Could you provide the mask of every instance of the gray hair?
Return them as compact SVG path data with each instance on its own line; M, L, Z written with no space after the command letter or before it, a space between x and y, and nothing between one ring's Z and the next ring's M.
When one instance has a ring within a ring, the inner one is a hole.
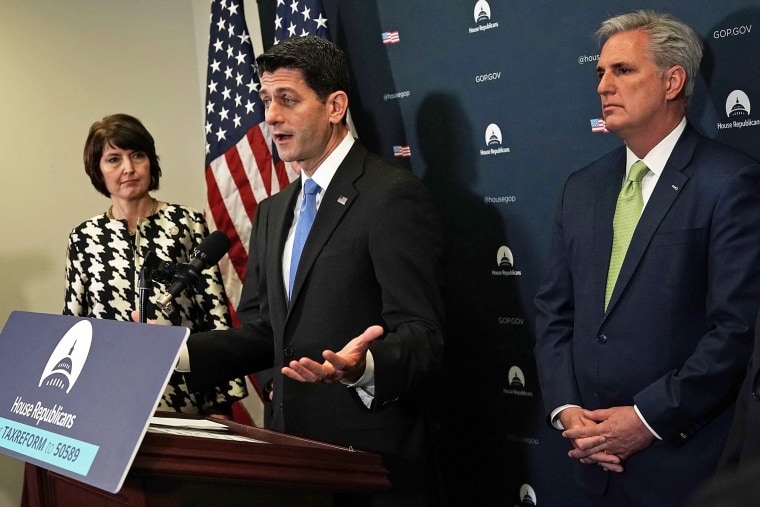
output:
M682 66L686 72L686 81L684 87L684 101L687 106L694 90L696 76L698 73L703 51L703 43L692 29L671 15L647 10L641 10L611 18L603 22L595 34L601 45L614 35L623 32L641 30L649 36L649 56L657 68L663 73L675 65Z

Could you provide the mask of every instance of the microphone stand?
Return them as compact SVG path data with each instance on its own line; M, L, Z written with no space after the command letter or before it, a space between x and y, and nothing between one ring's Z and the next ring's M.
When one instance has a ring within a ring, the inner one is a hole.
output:
M139 298L139 306L138 310L139 316L139 322L146 323L148 310L149 295L152 285L151 268L144 264L140 271L138 284Z

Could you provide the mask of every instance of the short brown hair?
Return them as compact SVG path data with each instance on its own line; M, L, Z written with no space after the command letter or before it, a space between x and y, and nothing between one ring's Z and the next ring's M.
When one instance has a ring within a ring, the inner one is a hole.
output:
M100 167L100 163L104 149L108 144L126 150L132 150L144 152L148 157L150 164L151 181L149 191L159 189L159 180L162 173L156 151L153 137L138 119L126 114L114 114L92 124L85 144L83 156L85 171L97 191L110 198Z

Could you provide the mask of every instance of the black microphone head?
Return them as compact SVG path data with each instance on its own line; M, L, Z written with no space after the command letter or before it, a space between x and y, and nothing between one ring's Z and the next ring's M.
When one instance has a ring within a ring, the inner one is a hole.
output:
M227 235L220 230L216 230L209 235L205 240L194 249L191 257L201 260L207 268L208 267L217 264L230 248L231 242Z

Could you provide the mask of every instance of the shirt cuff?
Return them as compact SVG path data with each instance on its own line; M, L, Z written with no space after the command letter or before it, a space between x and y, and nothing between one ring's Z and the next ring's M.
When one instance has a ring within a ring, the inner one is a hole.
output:
M341 381L346 387L355 389L362 402L367 408L371 408L375 395L374 372L374 361L373 356L370 350L367 350L365 361L365 370L363 374L356 382L352 383Z
M577 405L567 404L559 407L552 411L550 415L550 421L552 426L556 429L561 430L565 429L558 417L560 413L567 408L576 407L581 408Z
M656 439L661 440L663 440L647 422L641 413L636 405L634 405L634 409L636 413L640 419L646 427L652 434Z
M190 373L190 361L188 348L186 343L182 345L182 346L179 352L179 356L177 364L175 367L175 371L182 373Z

